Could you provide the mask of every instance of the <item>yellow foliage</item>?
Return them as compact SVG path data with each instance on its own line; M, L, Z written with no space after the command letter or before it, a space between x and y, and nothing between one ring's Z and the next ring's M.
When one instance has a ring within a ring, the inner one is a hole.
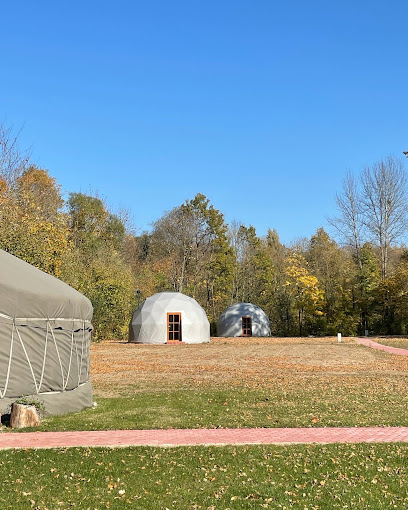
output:
M317 315L322 315L323 313L319 309L322 305L324 295L324 291L319 286L319 282L317 278L309 273L307 266L307 262L301 254L296 251L288 260L288 265L285 272L287 277L286 284L291 295L298 308L306 309L310 312Z
M55 186L55 180L49 176L47 172L32 167L21 176L14 189L9 189L5 181L0 178L0 248L12 253L42 270L58 277L61 273L61 266L64 255L69 248L69 230L66 216L59 211L60 202L59 191Z

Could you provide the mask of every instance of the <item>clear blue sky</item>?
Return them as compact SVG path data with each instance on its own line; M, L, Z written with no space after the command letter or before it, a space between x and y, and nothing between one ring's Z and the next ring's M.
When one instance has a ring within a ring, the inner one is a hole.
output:
M358 170L390 154L401 156L408 147L408 5L407 1L343 0L334 1L214 0L199 1L71 0L23 0L3 3L1 13L0 117L18 127L24 124L21 144L32 146L34 160L56 177L66 191L98 191L113 208L124 207L130 209L139 232L168 210L201 191L228 219L254 225L260 235L275 227L284 242L313 234L334 212L334 196L347 169Z

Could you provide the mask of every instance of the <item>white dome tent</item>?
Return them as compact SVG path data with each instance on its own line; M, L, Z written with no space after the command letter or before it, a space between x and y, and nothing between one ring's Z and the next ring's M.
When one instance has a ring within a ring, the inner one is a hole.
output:
M221 315L218 320L217 331L218 336L225 337L231 337L250 336L261 337L270 336L270 325L268 317L264 311L259 307L250 303L236 303L227 308Z
M0 249L0 413L4 413L15 400L21 396L32 397L44 403L46 414L61 414L77 411L92 405L92 389L89 379L92 307L91 302L84 296L63 282L4 251Z
M210 326L205 311L194 299L178 292L161 292L147 298L139 308L134 312L129 329L129 342L143 344L188 343L202 343L210 341Z

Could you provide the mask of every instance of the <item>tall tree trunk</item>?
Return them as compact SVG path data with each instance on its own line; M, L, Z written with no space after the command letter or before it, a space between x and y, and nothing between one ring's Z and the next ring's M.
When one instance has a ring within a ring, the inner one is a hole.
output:
M183 286L184 282L184 278L186 263L187 257L185 252L183 256L183 257L181 273L179 282L179 286L178 290L181 294Z

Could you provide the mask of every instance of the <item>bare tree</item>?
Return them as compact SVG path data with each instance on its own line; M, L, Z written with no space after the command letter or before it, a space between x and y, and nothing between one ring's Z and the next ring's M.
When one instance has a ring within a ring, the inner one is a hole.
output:
M28 150L21 150L19 146L18 141L21 130L15 132L12 126L7 126L4 122L0 124L0 178L4 179L8 185L13 184L16 180L29 166L30 154Z
M329 223L337 230L345 244L351 247L356 258L358 264L361 269L360 248L362 244L362 240L364 227L363 214L359 189L356 180L351 172L348 171L342 183L342 189L341 193L336 195L336 202L340 215L337 217L328 219Z
M242 225L239 221L234 220L230 223L227 234L229 242L234 254L234 259L233 279L231 287L230 298L230 304L233 304L235 301L235 297L238 293L240 282L240 265L242 258L242 252L239 233Z
M253 230L253 234L255 235L255 230L251 227L247 227L238 221L234 220L231 224L228 231L228 236L229 242L233 250L234 258L233 283L231 287L231 292L230 303L232 304L238 301L246 301L250 299L248 295L250 284L250 280L252 272L248 270L249 260L252 254L251 245L248 238L250 232L249 228Z
M407 175L402 161L390 156L370 167L364 168L361 176L362 192L362 207L364 224L374 241L380 247L382 275L384 280L387 276L389 248L404 235L408 227L408 204Z
M152 250L155 256L167 257L171 259L171 264L172 268L171 273L172 286L175 291L182 292L186 276L186 270L191 260L194 241L195 229L194 218L188 209L181 207L176 207L154 223L154 229L152 235Z

